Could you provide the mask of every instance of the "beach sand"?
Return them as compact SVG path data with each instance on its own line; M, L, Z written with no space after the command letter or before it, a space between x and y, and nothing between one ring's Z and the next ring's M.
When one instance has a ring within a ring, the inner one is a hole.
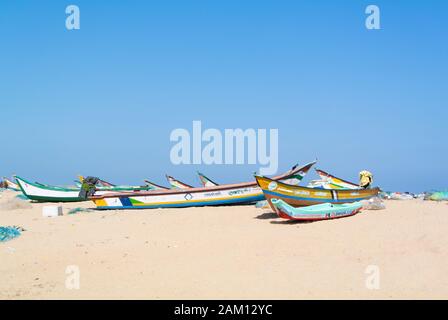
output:
M387 209L378 211L364 211L354 217L310 223L292 223L275 217L269 209L258 209L253 206L122 211L94 211L67 215L68 209L77 207L94 208L91 202L63 204L64 216L53 218L42 218L41 208L46 204L34 204L30 207L16 208L6 205L16 194L8 191L0 198L0 226L17 225L27 229L20 237L0 244L0 299L318 299L415 299L448 299L448 231L448 208L447 204L419 200L403 201L386 201ZM69 265L79 269L80 289L66 288L66 281L73 274L65 274ZM373 282L379 286L372 287L372 270L380 272Z

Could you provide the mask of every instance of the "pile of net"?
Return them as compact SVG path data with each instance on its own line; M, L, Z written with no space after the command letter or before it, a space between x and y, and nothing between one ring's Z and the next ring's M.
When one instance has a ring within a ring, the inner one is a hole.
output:
M14 226L12 227L8 226L6 227L0 227L0 242L3 242L8 241L17 237L21 235L21 231L23 231L23 229L19 227Z

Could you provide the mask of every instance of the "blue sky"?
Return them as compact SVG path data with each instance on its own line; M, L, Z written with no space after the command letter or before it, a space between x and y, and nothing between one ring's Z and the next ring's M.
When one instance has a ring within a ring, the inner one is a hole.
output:
M193 120L201 120L204 128L279 128L279 171L284 171L297 162L308 162L318 157L318 167L355 182L359 170L368 169L375 174L375 183L387 190L420 191L430 189L447 189L447 143L448 53L446 15L448 4L444 1L204 1L71 1L15 1L0 2L0 113L2 125L0 175L18 174L42 182L61 184L70 183L76 174L95 175L119 183L140 183L144 177L163 183L167 173L197 185L196 169L202 171L220 182L248 181L257 167L253 165L172 165L168 154L173 144L169 140L170 131L177 128L191 129ZM70 4L78 5L81 12L81 30L68 31L65 27L65 7ZM378 5L381 11L381 30L366 30L364 9L370 4Z

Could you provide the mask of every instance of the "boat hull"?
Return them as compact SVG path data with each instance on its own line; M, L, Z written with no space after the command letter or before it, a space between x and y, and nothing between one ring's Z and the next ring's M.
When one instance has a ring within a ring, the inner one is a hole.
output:
M332 204L328 203L317 205L301 208L297 208L293 207L282 200L276 199L272 199L273 206L278 216L285 219L300 221L312 221L336 219L352 216L360 212L362 208L362 204L358 202L347 204Z
M17 183L23 194L30 200L38 202L76 202L89 201L79 197L80 188L68 188L52 186L36 183L32 183L16 176ZM99 187L96 194L100 195L104 195L119 192L132 192L138 190L148 190L150 187L139 187L115 186L113 187Z
M107 196L93 200L99 210L122 209L143 209L166 208L199 207L205 206L238 205L251 204L264 199L262 191L257 187L249 188L237 188L225 190L210 191L206 190L197 192L193 191L177 192L154 192L154 194L148 194L141 196L135 194L131 195Z
M76 202L83 201L79 197L79 189L74 189L53 187L47 186L37 183L31 183L27 181L20 178L16 178L17 183L24 195L27 196L29 200L40 202Z

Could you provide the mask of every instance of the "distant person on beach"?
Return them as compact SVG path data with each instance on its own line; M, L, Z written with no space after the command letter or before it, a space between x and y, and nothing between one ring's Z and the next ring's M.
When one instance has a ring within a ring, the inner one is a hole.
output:
M360 182L359 184L361 188L366 189L370 188L371 185L373 181L373 174L368 171L364 170L360 172Z

